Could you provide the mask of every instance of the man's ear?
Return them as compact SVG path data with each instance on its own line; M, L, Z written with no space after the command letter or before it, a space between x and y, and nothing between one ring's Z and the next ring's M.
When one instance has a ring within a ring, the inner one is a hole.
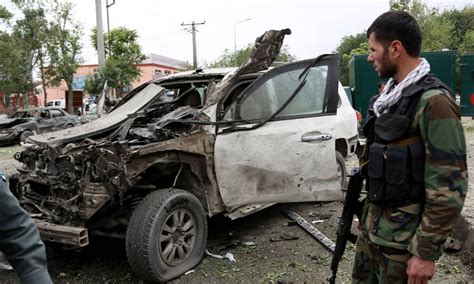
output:
M402 44L399 40L396 40L392 41L389 47L389 53L391 57L391 59L399 59L402 54L404 50L404 48Z

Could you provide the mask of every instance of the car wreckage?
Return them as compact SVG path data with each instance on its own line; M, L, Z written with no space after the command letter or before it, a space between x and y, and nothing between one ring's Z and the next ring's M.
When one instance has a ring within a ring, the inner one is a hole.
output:
M128 95L107 115L84 125L62 131L29 137L24 150L14 155L23 165L10 180L10 187L24 208L32 215L44 240L61 243L74 248L86 246L89 242L89 235L124 238L128 260L135 273L144 280L155 282L173 279L198 265L204 254L207 236L207 217L222 213L232 218L242 217L274 203L341 200L342 195L336 160L336 113L344 92L338 81L338 55L323 55L313 59L281 65L268 70L280 50L284 36L291 33L289 29L268 31L257 39L250 59L238 69L197 70L176 74L143 84ZM353 112L354 127L357 132L357 122ZM346 143L345 150L352 147Z
M57 107L43 107L41 108L35 108L20 110L13 113L4 119L0 119L0 146L12 145L16 143L23 142L31 135L50 132L73 127L81 123L76 115L72 115Z

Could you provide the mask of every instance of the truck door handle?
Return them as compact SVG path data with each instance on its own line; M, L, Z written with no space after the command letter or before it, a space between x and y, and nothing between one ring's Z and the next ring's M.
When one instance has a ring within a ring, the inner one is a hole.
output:
M308 142L321 141L328 140L332 139L332 135L327 133L313 132L309 132L302 135L301 140L303 142Z

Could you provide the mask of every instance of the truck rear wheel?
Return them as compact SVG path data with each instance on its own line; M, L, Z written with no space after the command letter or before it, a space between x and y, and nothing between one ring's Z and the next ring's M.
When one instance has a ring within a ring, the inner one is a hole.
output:
M207 238L207 225L206 216L201 202L192 194L186 191L178 189L162 189L154 192L145 197L133 213L127 228L126 239L126 250L129 263L133 271L143 280L153 282L165 282L183 274L199 264L204 254Z

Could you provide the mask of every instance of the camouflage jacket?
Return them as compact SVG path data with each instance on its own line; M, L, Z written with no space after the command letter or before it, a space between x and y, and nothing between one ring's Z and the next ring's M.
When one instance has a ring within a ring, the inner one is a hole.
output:
M1 177L0 179L0 249L4 254L19 276L21 283L28 284L48 284L52 283L47 269L47 263L45 247L41 239L37 228L28 214L20 206L17 200L10 191Z
M395 208L384 208L368 202L364 205L363 217L361 221L361 234L373 243L383 246L397 249L408 250L413 254L423 259L436 260L441 256L443 244L454 227L457 219L462 209L467 190L467 180L466 146L463 127L460 120L459 108L450 94L442 89L432 89L427 91L422 95L412 126L412 131L418 131L421 135L425 149L425 162L424 181L426 196L425 204L416 204Z

